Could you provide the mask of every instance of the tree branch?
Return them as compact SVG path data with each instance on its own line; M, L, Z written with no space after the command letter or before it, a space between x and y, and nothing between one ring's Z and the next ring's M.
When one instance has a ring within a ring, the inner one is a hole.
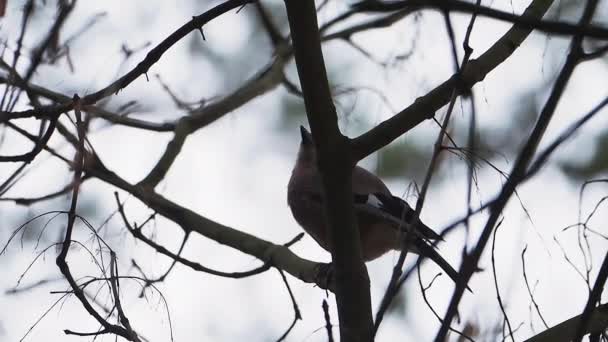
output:
M95 103L101 99L118 92L127 86L140 76L147 73L151 66L155 64L162 56L166 52L175 44L187 35L193 31L202 30L202 27L210 21L229 11L243 6L257 0L228 0L193 18L192 20L182 26L166 38L158 45L148 52L146 56L138 65L116 81L102 89L86 96L81 101L86 105Z
M604 39L608 39L608 28L592 25L581 27L575 24L550 20L537 19L522 15L517 15L464 1L460 0L411 0L389 1L365 0L353 5L354 9L362 11L393 11L405 9L418 10L427 8L436 9L442 11L450 11L468 13L473 13L477 12L480 16L491 18L513 23L522 28L525 28L530 30L534 29L548 33L564 35L574 35L581 34L593 38ZM549 5L554 1L551 0L543 0L544 4Z
M590 320L597 303L601 300L602 293L608 277L608 253L606 253L604 260L600 268L596 281L592 290L589 294L589 297L583 312L580 316L580 323L576 330L574 341L581 342L584 335L590 332L589 327ZM605 325L604 330L608 328L608 324Z
M559 74L550 94L541 112L537 122L528 140L521 150L510 174L497 199L490 207L490 215L475 247L470 254L466 255L459 271L466 284L477 268L477 264L502 211L516 188L526 177L526 172L549 123L550 123L558 103L576 66L580 62L582 54L581 47L583 36L577 33L572 39L567 60ZM457 308L464 291L464 286L458 284L454 292L441 327L436 336L435 341L440 342L445 340L450 325L457 312ZM597 5L597 0L590 0L587 4L578 25L584 27L589 23Z
M258 96L262 95L275 88L280 82L283 76L283 68L289 57L289 50L286 45L281 45L277 48L274 60L257 74L231 94L213 103L203 106L190 112L190 115L182 117L175 123L174 130L174 137L168 144L162 156L152 169L139 183L141 186L145 186L153 188L164 178L180 152L186 140L189 135L223 117L229 113L242 106Z
M436 111L449 103L452 93L456 90L458 94L468 91L475 84L483 80L486 76L490 72L507 59L531 33L532 29L515 25L492 46L478 58L469 61L463 70L459 81L458 74L455 74L449 79L425 95L419 98L411 105L357 138L353 139L353 152L355 160L360 160L386 145L427 119L433 118ZM534 0L521 16L532 19L542 18L550 6L552 1Z
M524 341L527 342L569 342L574 339L576 332L582 321L582 315L578 315L544 331ZM596 334L605 331L608 326L608 303L604 303L593 309L590 313L589 319L584 333Z
M83 169L85 164L85 157L86 151L84 145L84 127L81 120L80 103L80 98L75 94L74 99L77 122L78 140L78 148L74 160L74 175L72 197L70 207L68 214L68 220L65 235L60 252L56 259L56 263L61 272L68 282L74 294L79 300L86 311L106 330L117 335L121 336L130 341L140 342L138 336L131 331L120 326L112 324L105 319L95 310L87 299L82 288L78 284L73 276L66 259L72 241L72 237L76 216L76 208Z

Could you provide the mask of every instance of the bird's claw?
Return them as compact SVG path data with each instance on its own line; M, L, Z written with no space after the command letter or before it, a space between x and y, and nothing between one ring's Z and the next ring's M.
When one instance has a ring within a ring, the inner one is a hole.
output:
M324 289L329 289L333 288L334 278L334 268L332 263L319 263L317 267L316 278L315 280L318 286Z

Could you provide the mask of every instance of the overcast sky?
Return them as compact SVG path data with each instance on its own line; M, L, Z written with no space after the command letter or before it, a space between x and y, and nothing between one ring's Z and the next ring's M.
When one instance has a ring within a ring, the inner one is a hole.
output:
M281 86L189 137L179 158L157 190L166 197L213 220L276 243L285 243L301 231L286 204L286 186L299 142L298 124L306 124L304 116L285 123L285 91ZM530 312L530 302L522 275L521 252L527 244L527 276L546 321L551 326L581 312L587 299L587 286L565 260L553 237L557 237L575 266L584 267L575 231L561 232L563 227L577 222L580 182L570 182L555 164L561 160L584 161L593 151L593 137L605 127L606 117L599 115L553 158L538 176L518 189L519 199L512 198L497 234L496 263L500 288L510 320L520 341L529 335L544 328L537 314ZM284 285L276 269L245 280L223 279L178 265L165 282L157 285L163 296L150 289L145 300L138 298L139 288L136 283L122 282L123 305L135 329L153 342L170 340L169 310L175 341L236 340L264 341L277 339L290 324L294 312ZM416 47L410 60L386 69L340 41L324 46L329 71L344 85L374 88L385 94L389 105L372 92L361 92L354 104L343 107L342 128L349 134L359 133L408 105L452 74L453 65L441 15L427 10L420 17L407 19L390 29L362 34L354 38L381 62ZM195 32L173 47L150 71L150 83L142 77L109 101L115 108L133 99L141 105L139 116L155 121L172 120L182 115L154 78L157 73L185 99L209 98L229 92L270 61L271 50L253 20L254 6L246 6L240 14L227 13L205 27L206 42ZM218 2L192 1L80 1L62 33L63 40L83 27L96 13L105 12L99 21L71 44L70 56L76 69L70 73L63 59L61 68L42 67L33 81L70 95L92 93L136 65L150 48L144 48L122 64L121 44L136 48L150 42L152 47L190 19ZM498 127L509 123L516 108L533 92L537 110L542 107L556 72L565 59L566 40L535 33L512 56L474 88L479 126ZM2 293L16 285L20 276L40 251L58 239L66 217L60 216L51 223L41 244L13 242L6 254L0 256L0 341L18 341L61 295L48 292L66 290L66 282L58 281L15 295ZM157 160L171 136L122 127L107 127L100 122L88 138L106 165L130 182L137 182ZM562 129L587 112L607 95L608 85L605 61L588 63L576 70L542 144L550 142ZM466 170L462 162L452 157L442 180L432 184L421 218L438 231L466 212ZM403 290L404 305L387 318L380 330L379 341L432 339L440 324L422 300L415 276ZM475 323L483 330L500 326L501 320L493 281L490 254L486 253L470 285L475 294L465 294L460 306L461 320ZM79 338L64 336L63 329L88 332L98 327L73 297L55 307L27 336L28 341L75 341ZM107 240L118 253L121 272L132 272L132 257L151 275L161 275L170 262L124 232L122 220L115 216L105 228ZM288 341L326 341L321 303L326 292L287 275L303 316L290 335ZM232 271L249 269L260 265L254 258L197 236L186 246L185 257L217 269ZM42 154L27 177L6 196L45 194L66 184L73 176L58 162ZM90 222L96 227L115 211L113 188L93 179L82 186L80 204L91 215ZM69 197L27 209L0 201L0 242L2 246L11 232L29 217L52 210L67 210ZM398 253L390 253L368 264L374 309L378 306ZM508 29L509 25L480 18L474 30L471 43L478 56ZM56 251L53 247L24 276L21 286L59 277L55 262ZM14 50L22 13L20 1L9 1L6 17L1 21L0 36ZM176 251L182 234L180 228L160 217L149 229L163 245ZM502 186L500 175L486 167L480 171L475 203L492 198ZM434 308L443 316L453 290L451 279L442 275L427 293ZM37 14L24 46L32 48L53 20L53 5ZM461 228L440 245L440 252L457 268L465 235ZM291 249L306 259L328 262L331 256L307 236ZM404 139L417 139L430 154L437 125L427 120ZM80 277L95 272L94 264L85 250L74 248L69 260ZM591 187L583 198L582 212L585 216L605 193L605 184ZM142 222L151 212L131 197L125 206L132 221ZM591 238L593 277L606 249L606 240ZM492 0L492 7L519 14L529 1ZM404 177L387 180L393 193L403 195L413 180ZM0 149L3 155L22 150L22 141L9 134ZM453 119L466 123L470 114L467 103L457 104ZM454 14L454 27L461 43L468 18ZM474 218L469 243L474 243L486 217L482 214ZM428 262L422 268L422 280L426 285L440 269ZM598 229L606 233L607 210L600 210L594 220ZM332 4L321 21L344 9L343 4ZM56 138L51 141L67 156L72 156L70 149ZM334 296L329 294L332 322L337 324ZM265 3L283 17L280 0ZM1 165L0 174L3 180L15 166ZM496 160L506 172L514 160ZM81 225L77 235L84 243L89 236ZM289 78L296 82L295 68L289 65ZM363 164L373 168L374 156Z

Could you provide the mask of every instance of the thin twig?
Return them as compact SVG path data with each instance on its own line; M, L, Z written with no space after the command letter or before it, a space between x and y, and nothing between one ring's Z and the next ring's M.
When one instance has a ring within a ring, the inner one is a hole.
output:
M502 313L512 341L515 342L513 334L514 332L511 326L511 324L507 314L505 308L502 298L500 294L499 285L497 277L495 258L495 253L496 239L497 233L503 221L501 220L497 225L494 231L492 243L491 254L492 274L493 272L494 285L498 303Z
M526 287L532 303L534 307L544 326L548 329L549 327L540 311L539 305L537 303L533 295L532 289L531 289L529 284L527 275L526 270L525 254L527 250L527 245L522 251L521 255L522 265L522 270L525 283Z
M298 305L295 299L295 297L287 280L287 279L282 270L277 269L286 287L293 306L294 312L294 318L292 322L288 328L283 334L277 341L278 342L285 340L288 335L291 331L295 325L297 321L302 319L301 313Z
M325 323L325 327L327 332L328 342L332 342L334 341L333 337L331 320L329 312L329 307L327 301L324 299L322 303L322 308L324 313Z

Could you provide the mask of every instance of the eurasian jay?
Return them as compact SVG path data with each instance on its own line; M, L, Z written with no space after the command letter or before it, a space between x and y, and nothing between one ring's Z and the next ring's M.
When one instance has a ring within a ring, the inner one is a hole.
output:
M401 239L407 230L407 226L411 221L415 212L405 201L398 197L392 195L384 183L376 176L359 166L353 168L352 182L355 210L359 226L362 253L364 261L369 261L377 258L391 250L400 250L402 245ZM301 142L297 158L288 186L288 204L296 221L324 249L331 252L332 244L323 211L322 194L322 185L317 166L315 147L311 134L301 125ZM409 251L429 258L442 268L454 281L458 284L458 273L450 265L434 248L428 241L441 240L440 236L419 220L417 224L411 227L414 235L409 245Z

